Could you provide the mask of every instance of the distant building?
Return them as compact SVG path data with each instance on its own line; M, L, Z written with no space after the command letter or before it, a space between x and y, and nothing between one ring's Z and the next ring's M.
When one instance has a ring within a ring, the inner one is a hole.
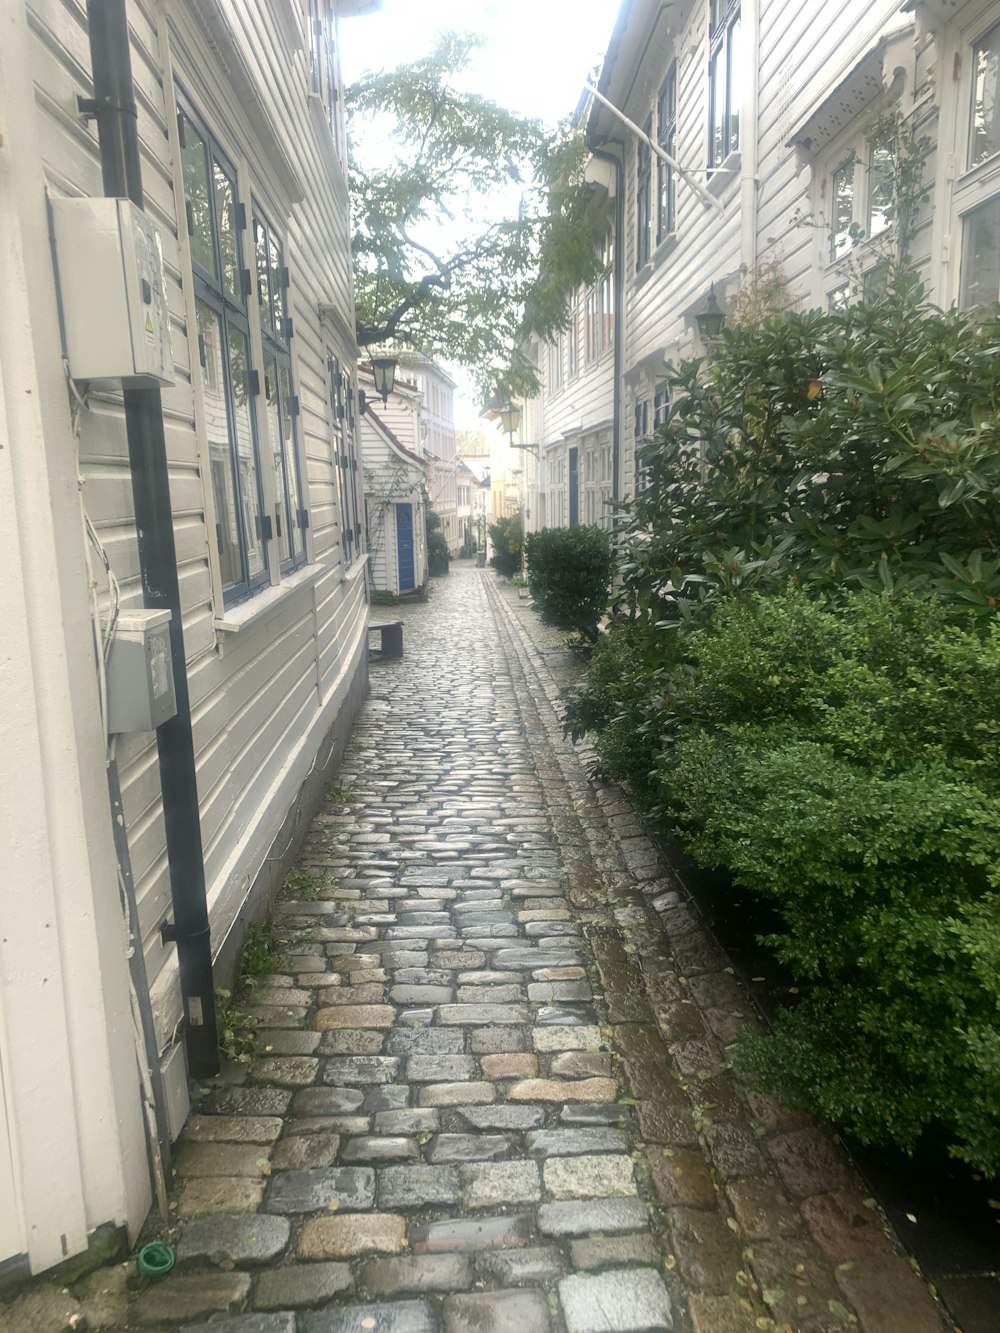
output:
M405 445L382 419L383 404L369 400L369 406L360 419L365 495L366 539L373 589L398 595L424 592L428 577L426 534L426 504L431 467L430 460Z

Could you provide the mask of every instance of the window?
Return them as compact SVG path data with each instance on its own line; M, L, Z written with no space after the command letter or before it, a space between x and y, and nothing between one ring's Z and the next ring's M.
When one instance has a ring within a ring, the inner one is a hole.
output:
M557 335L554 341L549 344L548 355L548 388L551 393L558 392L562 387L563 379L562 338Z
M719 167L730 154L740 148L740 118L742 97L740 0L711 0L709 40L709 142L708 167Z
M959 138L965 135L963 170L955 186L954 197L962 243L959 285L959 304L966 308L997 301L1000 297L1000 195L997 191L996 174L997 157L1000 152L1000 24L995 23L984 34L972 34L971 88L968 103L969 125L961 129Z
M350 377L341 366L336 356L328 352L327 363L328 388L333 428L334 462L340 506L342 548L346 565L350 565L362 554L364 546L359 504L358 457L352 386Z
M338 84L338 67L336 43L336 19L331 0L308 0L308 14L310 49L310 91L322 101L338 153L342 158L342 139L341 108Z
M654 431L667 422L669 415L670 398L668 385L662 383L656 387L653 400L653 427Z
M639 493L646 487L646 475L640 459L640 453L643 443L649 435L649 411L650 405L648 400L636 401L634 408L634 456L635 478L635 494Z
M600 278L585 294L584 312L585 334L585 359L587 363L596 361L605 350L612 346L614 338L614 261L613 238L610 231L605 238L603 254L604 270Z
M298 403L292 389L289 343L291 322L287 314L288 273L284 263L283 244L255 203L253 221L258 300L263 350L263 399L274 479L275 509L275 538L278 544L282 571L288 572L306 562L305 535L307 512L303 505L297 434Z
M636 271L640 270L648 260L650 255L651 209L651 162L652 152L648 142L636 141ZM643 127L644 134L650 139L652 132L652 117L650 116Z
M568 374L570 379L576 378L579 372L579 320L580 306L579 289L573 295L570 306L569 323L567 332L568 352Z
M677 105L677 70L675 61L672 65L662 86L657 101L657 141L664 151L675 157ZM676 230L676 185L673 169L662 159L657 160L657 221L656 238L658 244Z
M840 308L862 289L868 294L876 289L867 276L870 270L885 261L885 248L868 244L890 230L892 213L894 152L890 139L868 140L863 128L840 139L835 151L827 155L826 166L820 168L820 209L830 224L825 245L824 297L829 309Z
M242 600L270 581L267 547L271 527L264 508L257 425L251 403L259 384L251 363L248 306L251 279L244 257L246 220L244 207L238 201L235 168L186 105L178 106L178 128L187 225L190 242L211 477L216 517L216 534L225 604Z

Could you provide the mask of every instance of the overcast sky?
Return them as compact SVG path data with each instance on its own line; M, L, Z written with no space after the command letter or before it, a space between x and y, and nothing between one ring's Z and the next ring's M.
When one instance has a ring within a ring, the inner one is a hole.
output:
M553 125L574 112L588 74L603 59L621 0L383 0L383 11L363 18L341 20L341 58L344 80L349 83L365 71L390 68L431 51L441 31L474 32L486 40L483 48L475 52L464 85L506 107ZM460 369L452 368L460 387L456 399L456 421L459 429L482 429L478 406L462 389L465 378Z

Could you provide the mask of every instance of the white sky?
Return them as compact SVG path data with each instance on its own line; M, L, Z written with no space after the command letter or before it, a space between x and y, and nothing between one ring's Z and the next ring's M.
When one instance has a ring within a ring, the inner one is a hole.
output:
M394 67L429 52L441 31L475 32L485 39L485 46L475 53L464 85L510 109L553 125L574 112L585 78L604 55L621 0L383 0L383 11L363 18L341 20L341 61L345 82L350 83L366 70ZM458 429L482 429L478 407L458 390L456 414Z

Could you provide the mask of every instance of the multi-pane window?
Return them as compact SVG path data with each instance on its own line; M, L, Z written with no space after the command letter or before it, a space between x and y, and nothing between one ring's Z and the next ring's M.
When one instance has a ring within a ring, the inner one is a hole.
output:
M995 25L972 42L972 74L965 168L955 187L955 201L960 220L962 237L959 301L964 308L1000 300L1000 195L996 194L995 173L992 165L984 172L975 170L1000 154L1000 23Z
M636 271L640 270L648 260L650 255L651 229L651 165L652 151L648 141L652 134L652 116L649 116L643 128L645 139L636 141Z
M649 434L650 403L648 399L637 401L634 405L634 434L633 438L635 477L635 494L640 493L646 486L646 474L640 457L643 444Z
M708 167L719 167L730 154L740 148L740 119L743 90L743 71L741 67L741 28L739 0L711 0L709 44L709 142Z
M562 338L557 335L549 345L548 352L548 383L547 387L550 392L558 392L563 386L563 354Z
M970 125L968 167L973 167L1000 151L1000 23L973 45L973 98Z
M350 565L364 550L361 518L358 455L351 380L349 375L332 353L328 353L327 364L328 387L333 428L334 462L340 505L342 546L346 565Z
M662 383L655 387L653 402L653 431L666 424L669 416L670 398L668 384Z
M567 332L568 354L568 375L570 379L576 378L579 372L579 325L580 309L579 290L573 293L570 305L569 322Z
M674 61L660 90L657 100L657 140L662 149L673 157L676 153L677 99L677 67ZM659 243L676 230L676 185L673 168L661 158L657 160L657 217L656 238Z
M860 132L833 160L833 169L823 179L822 188L829 225L826 253L826 264L835 266L831 274L836 281L835 288L827 288L827 303L834 309L841 303L841 292L846 283L850 296L851 283L845 279L846 266L840 262L857 249L861 241L869 241L890 229L892 214L894 157L892 142L885 138L872 141ZM881 258L875 247L862 252L862 267L868 269Z
M842 258L853 246L855 172L855 162L853 156L842 163L834 170L831 180L831 206L830 261Z
M251 280L245 257L246 215L238 199L235 168L187 106L178 107L178 134L195 293L199 354L202 371L209 459L216 518L216 534L225 603L241 600L270 581L267 550L270 523L264 512L259 445L251 398L259 385L251 360L248 308Z
M275 494L274 535L278 545L282 571L290 571L306 561L305 536L307 512L303 504L297 433L298 403L293 392L289 346L291 322L287 312L288 275L280 238L255 204L253 211L253 233L263 354L263 414L266 419Z
M341 108L339 95L336 38L336 18L331 0L308 0L308 15L310 46L310 91L322 100L338 152L342 150Z
M597 360L605 350L612 346L614 338L614 262L613 239L610 231L605 238L603 254L604 269L596 283L586 291L584 303L584 320L585 330L584 349L586 362L590 363Z

